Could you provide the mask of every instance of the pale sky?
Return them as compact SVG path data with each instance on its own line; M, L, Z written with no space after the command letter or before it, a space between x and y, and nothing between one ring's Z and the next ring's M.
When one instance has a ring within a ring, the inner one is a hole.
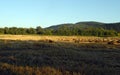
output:
M12 26L19 27L38 27L36 26L47 27L53 25L55 25L65 23L74 23L82 21L95 21L109 23L116 22L120 22L120 0L0 0L0 27L14 27Z

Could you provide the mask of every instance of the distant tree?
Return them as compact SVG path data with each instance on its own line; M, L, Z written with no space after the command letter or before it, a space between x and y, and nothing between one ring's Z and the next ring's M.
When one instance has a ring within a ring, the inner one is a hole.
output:
M53 33L52 34L53 30L49 29L44 29L44 34L47 35L52 35Z
M86 27L88 28L73 27L69 27L68 25L64 25L62 26L58 27L60 28L54 29L44 29L39 26L35 28L21 28L13 27L7 28L9 27L1 28L0 29L0 34L10 34L17 35L21 34L19 35L28 34L33 34L48 35L62 35L69 36L73 35L88 36L100 36L98 37L107 36L118 36L118 32L114 30L113 29L109 30L102 28L88 27L90 28Z
M4 29L2 28L0 28L0 34L4 34Z
M27 34L27 32L26 28L18 28L17 30L17 34Z
M8 34L17 34L17 28L16 27L13 27L9 28Z
M10 28L6 27L4 29L4 34L9 34L9 29Z
M63 26L59 27L56 31L55 29L54 34L59 35L71 35L71 32L69 27L65 26Z
M44 34L44 29L39 26L35 28L37 29L36 30L37 34Z
M33 28L29 28L25 31L29 34L36 34L36 30Z

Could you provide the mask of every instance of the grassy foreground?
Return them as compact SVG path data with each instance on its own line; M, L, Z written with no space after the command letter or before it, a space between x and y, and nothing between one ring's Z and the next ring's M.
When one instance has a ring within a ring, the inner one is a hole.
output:
M19 35L0 35L0 75L120 75L120 59L119 61L120 55L120 49L119 38L117 37L91 37L71 36L47 36ZM112 41L115 41L115 43L110 44L108 43Z

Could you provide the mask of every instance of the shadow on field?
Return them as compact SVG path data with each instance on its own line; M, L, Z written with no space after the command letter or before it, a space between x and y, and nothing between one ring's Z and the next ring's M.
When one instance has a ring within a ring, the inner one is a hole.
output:
M120 48L118 45L114 45L102 43L68 43L62 42L46 41L30 41L32 40L26 41L22 41L4 40L0 40L0 62L18 66L25 66L36 67L40 67L49 66L58 69L73 72L80 72L81 74L90 75L119 75L120 73L120 59L119 61L120 55Z

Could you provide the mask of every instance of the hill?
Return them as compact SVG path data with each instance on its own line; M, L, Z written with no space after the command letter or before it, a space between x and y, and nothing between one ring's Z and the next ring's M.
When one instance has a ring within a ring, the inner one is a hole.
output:
M79 28L83 29L86 28L102 28L110 30L114 30L118 32L120 32L120 23L104 23L92 21L88 21L90 22L80 22L73 24L72 23L62 24L51 26L45 29L51 29L55 30L53 29L57 30L58 28L66 26L72 28L76 27Z
M21 28L13 27L7 28L9 27L1 28L0 29L0 34L6 34L21 35L32 34L33 36L33 34L37 35L35 34L40 35L55 35L70 36L75 36L73 35L82 36L94 36L105 37L109 37L118 36L120 32L120 23L105 23L90 21L88 22L80 22L73 24L72 23L62 24L57 25L48 27L49 28L42 28L39 26L35 28Z

